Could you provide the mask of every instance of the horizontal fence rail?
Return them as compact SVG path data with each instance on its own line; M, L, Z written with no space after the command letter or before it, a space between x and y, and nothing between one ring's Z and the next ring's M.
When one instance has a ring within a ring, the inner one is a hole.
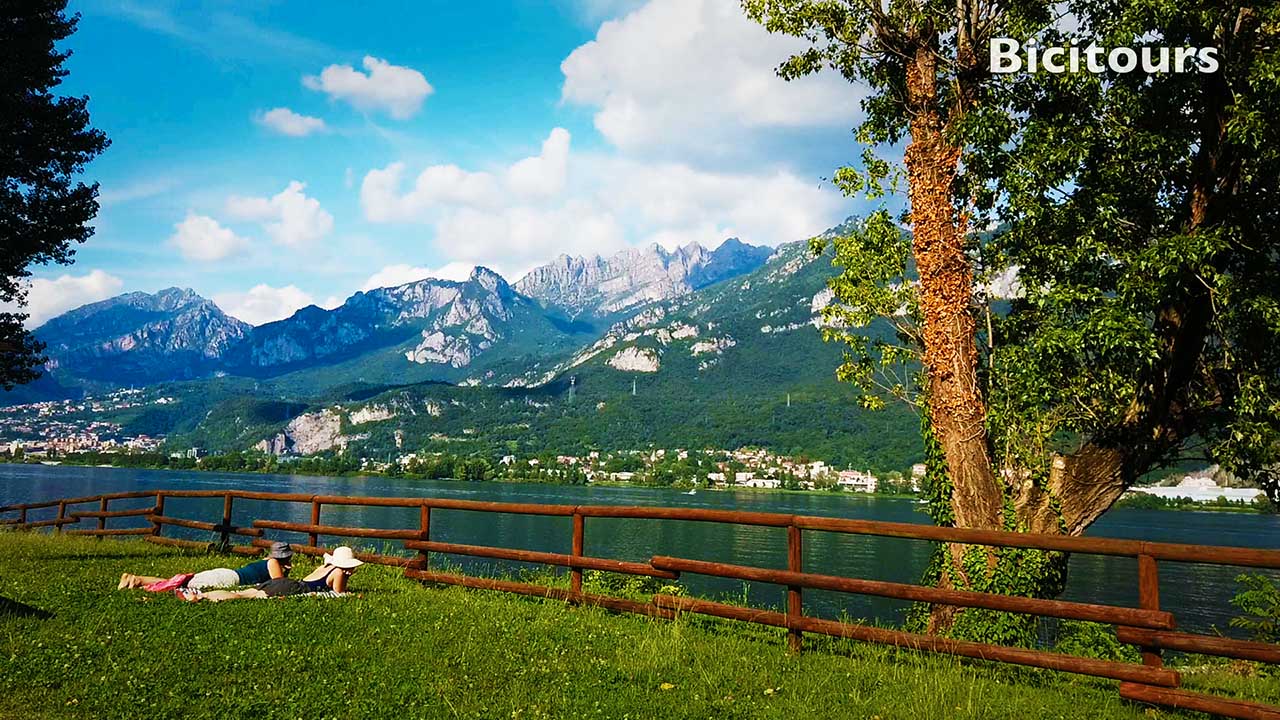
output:
M331 551L319 538L354 538L401 541L411 556L355 552L362 561L404 568L404 575L424 582L506 592L668 619L685 612L784 628L790 649L799 652L806 633L1118 680L1121 696L1129 700L1241 718L1280 718L1279 707L1181 690L1179 672L1163 667L1162 650L1205 654L1250 661L1280 663L1280 646L1177 631L1174 614L1160 609L1158 562L1165 561L1280 569L1280 551L1104 538L1043 535L801 515L694 508L533 504L422 497L356 497L231 490L161 490L113 493L0 507L0 528L27 530L49 527L56 532L97 537L138 535L158 545L201 551L219 550L254 557L272 545L268 531L306 535L307 543L289 543L294 552L316 557ZM804 572L802 531L902 538L927 541L1136 558L1139 604L1138 608L985 593ZM993 645L806 616L801 601L806 588L926 603L1112 624L1119 640L1142 650L1142 664L1098 660L1028 648ZM587 556L584 551L586 518L707 522L786 529L787 569L773 569L661 555L642 562ZM673 580L685 573L779 585L786 589L785 613L660 593L645 601L583 592L584 569ZM569 554L431 540L431 513L440 510L572 518ZM430 569L431 553L547 565L569 569L569 589ZM322 523L324 506L418 509L418 527L368 528ZM310 507L310 523L258 518L245 527L232 524L236 499L304 504ZM217 523L165 514L166 499L223 500ZM164 526L206 531L219 539L205 542L163 536ZM147 527L107 528L108 519L140 518ZM151 499L147 507L109 509L112 501ZM96 528L63 529L84 521L96 521ZM232 536L248 538L245 544L232 544ZM56 510L55 517L32 517ZM74 508L97 503L97 509Z

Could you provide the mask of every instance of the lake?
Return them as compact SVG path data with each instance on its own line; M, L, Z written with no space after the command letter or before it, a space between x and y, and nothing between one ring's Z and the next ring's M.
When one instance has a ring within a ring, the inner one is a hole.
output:
M743 510L919 523L929 522L914 500L847 494L752 491L702 491L693 496L662 489L408 480L378 477L330 477L239 474L0 464L0 505L124 491L162 489L245 490L355 496L424 496L521 503L654 505ZM643 562L658 554L775 568L786 567L784 529L695 522L588 518L584 551L594 556ZM1280 549L1280 517L1234 513L1113 510L1091 528L1089 535L1158 541ZM911 583L917 582L929 558L930 544L922 541L806 531L804 535L804 570L836 575ZM1161 562L1161 607L1174 613L1181 629L1232 634L1227 625L1236 612L1229 602L1236 590L1234 579L1244 568ZM437 510L432 512L432 540L569 553L570 519ZM1066 599L1137 607L1137 560L1077 554L1071 558ZM804 596L807 613L832 619L841 615L898 624L907 605L895 600L808 590ZM322 524L383 528L417 527L417 509L329 506L323 510ZM783 606L784 588L701 576L685 576L681 582L697 595L742 598L744 591L755 606ZM233 521L243 526L258 518L310 522L309 505L236 500ZM221 500L167 499L166 514L213 522L221 518ZM494 561L451 557L449 561L475 573L522 566ZM207 540L208 533L166 526L165 535ZM142 518L111 519L109 527L143 526ZM141 506L146 501L126 500L111 509ZM282 539L298 541L306 536L276 533Z

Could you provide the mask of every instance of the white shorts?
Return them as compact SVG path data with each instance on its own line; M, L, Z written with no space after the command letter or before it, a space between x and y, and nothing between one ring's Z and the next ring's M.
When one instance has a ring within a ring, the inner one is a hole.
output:
M216 568L196 573L185 586L195 590L200 590L235 587L241 584L238 573L234 569L226 568Z

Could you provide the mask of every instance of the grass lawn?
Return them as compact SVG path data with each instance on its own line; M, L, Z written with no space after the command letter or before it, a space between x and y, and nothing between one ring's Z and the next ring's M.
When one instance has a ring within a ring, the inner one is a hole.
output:
M1115 718L1192 717L1122 702L1112 682L965 661L849 642L808 640L809 653L788 656L783 637L770 629L692 617L670 622L494 593L422 586L389 568L366 566L353 578L355 597L188 604L171 597L114 589L122 571L160 575L242 562L236 558L196 556L144 543L0 532L0 718L653 718L898 718L917 720L948 718ZM1280 704L1280 679L1217 667L1188 676L1187 686ZM300 557L295 576L309 571Z

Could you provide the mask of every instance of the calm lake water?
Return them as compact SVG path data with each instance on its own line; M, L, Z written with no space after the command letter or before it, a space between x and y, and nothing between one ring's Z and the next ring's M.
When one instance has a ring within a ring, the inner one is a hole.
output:
M159 489L235 489L357 496L423 496L524 503L657 505L762 511L918 523L929 523L914 501L848 494L703 491L693 496L659 489L403 480L377 477L330 478L305 476L230 474L0 464L0 505L123 491ZM586 554L641 562L657 554L768 567L786 567L785 530L695 522L588 518L586 526ZM1244 547L1280 548L1280 517L1229 513L1115 510L1095 524L1089 534L1097 536ZM930 555L929 542L806 531L804 550L805 570L851 577L917 583ZM1227 632L1239 568L1162 562L1160 566L1162 608L1172 611L1183 630ZM433 540L569 553L570 519L436 510L432 515ZM1072 557L1066 599L1136 607L1136 559L1078 555ZM806 612L825 617L847 616L898 623L907 604L892 600L806 590ZM384 528L417 527L417 509L324 507L322 524ZM754 605L780 607L785 599L782 587L687 575L681 581L696 595L741 597L745 591ZM307 505L237 500L233 520L242 526L261 518L309 523L311 510ZM165 514L214 522L221 517L221 500L168 499ZM477 559L450 558L470 571L492 571L495 565L510 569L521 565ZM165 534L205 539L209 534L166 526ZM143 526L141 517L110 520L110 527ZM112 510L145 505L144 499L113 502ZM282 539L298 541L306 536L276 533Z

